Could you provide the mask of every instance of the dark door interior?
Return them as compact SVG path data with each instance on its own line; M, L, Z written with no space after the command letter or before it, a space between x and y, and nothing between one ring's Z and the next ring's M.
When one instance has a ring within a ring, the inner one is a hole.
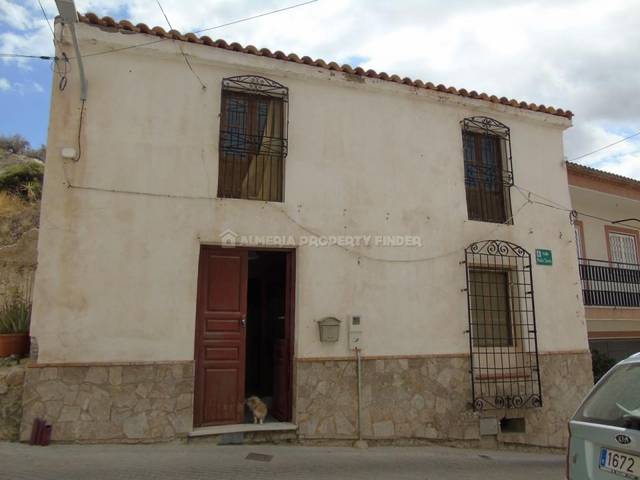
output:
M250 251L248 259L249 265L249 273L246 362L245 390L247 396L255 395L261 398L269 408L269 420L290 421L289 397L290 369L288 323L288 285L287 266L291 257L288 252L266 251ZM247 411L247 421L251 421L251 416Z

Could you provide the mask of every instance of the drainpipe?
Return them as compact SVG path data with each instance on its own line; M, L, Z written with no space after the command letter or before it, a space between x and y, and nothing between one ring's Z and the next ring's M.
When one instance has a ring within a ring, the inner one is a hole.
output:
M358 425L358 440L353 444L357 448L367 448L368 446L367 442L363 438L362 426L363 424L362 415L363 417L362 404L362 376L361 353L361 349L357 347L355 348L356 356L357 378L357 403Z
M78 65L81 84L81 94L80 99L84 102L87 98L87 81L85 75L83 64L78 42L75 28L75 24L78 20L77 12L73 0L55 0L59 12L63 22L69 26L76 55L76 58Z

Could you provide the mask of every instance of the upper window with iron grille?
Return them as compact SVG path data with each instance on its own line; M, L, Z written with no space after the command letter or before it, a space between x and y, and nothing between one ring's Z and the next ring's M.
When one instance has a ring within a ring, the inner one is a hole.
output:
M468 218L473 220L497 223L512 223L511 213L510 188L513 184L513 179L511 158L510 129L496 120L486 117L473 117L465 119L461 122L463 143L465 182Z
M242 76L223 79L219 145L218 197L282 202L284 198L284 162L287 152L287 123L288 89L277 82L259 76Z

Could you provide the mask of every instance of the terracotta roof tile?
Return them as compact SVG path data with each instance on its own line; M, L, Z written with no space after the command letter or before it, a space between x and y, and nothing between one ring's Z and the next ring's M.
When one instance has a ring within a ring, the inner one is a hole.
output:
M567 167L570 172L586 175L627 185L636 189L640 190L640 180L638 180L620 175L573 162L567 161Z
M91 12L79 16L80 21L87 24L108 27L118 30L154 35L161 38L174 39L191 43L203 44L213 47L249 54L309 65L331 70L408 85L417 88L437 91L453 95L478 99L501 104L516 108L540 112L570 119L574 116L571 111L532 103L520 102L516 100L483 93L478 94L475 90L458 89L440 84L436 86L432 83L419 80L413 80L408 77L402 78L397 75L390 75L384 72L377 73L373 70L365 70L360 67L354 68L346 64L341 66L335 62L326 63L322 58L314 60L307 56L300 57L293 53L287 55L281 51L272 52L265 48L259 50L251 45L244 47L238 43L228 44L222 39L214 41L208 36L199 37L193 33L182 34L177 30L166 31L160 26L149 28L145 23L140 23L134 26L129 20L116 21L110 17L99 17Z

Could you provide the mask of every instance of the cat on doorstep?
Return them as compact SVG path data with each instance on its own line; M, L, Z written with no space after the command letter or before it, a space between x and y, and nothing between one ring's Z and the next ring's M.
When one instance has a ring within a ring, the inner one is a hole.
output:
M267 406L258 396L252 396L246 399L246 403L253 415L254 424L258 423L263 424L268 412Z

